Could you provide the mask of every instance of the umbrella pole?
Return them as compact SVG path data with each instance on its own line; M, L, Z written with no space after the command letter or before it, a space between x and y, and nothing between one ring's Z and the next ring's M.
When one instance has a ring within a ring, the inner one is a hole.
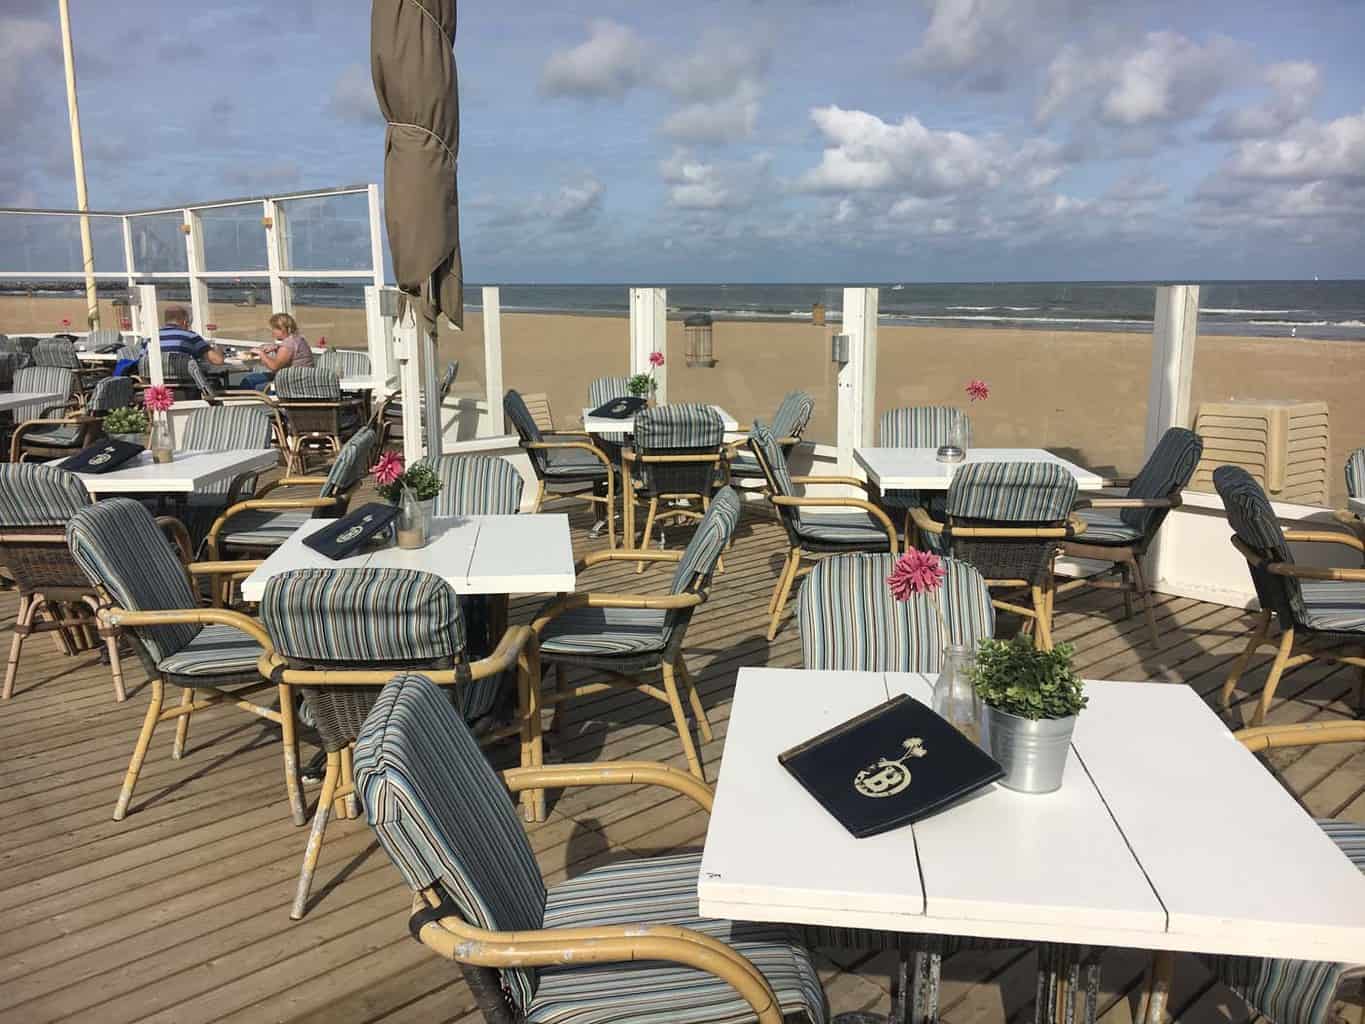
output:
M72 146L77 205L80 212L80 231L87 306L87 324L92 329L99 327L99 313L94 268L93 248L88 210L88 202L76 86L75 70L68 0L59 0L59 11Z

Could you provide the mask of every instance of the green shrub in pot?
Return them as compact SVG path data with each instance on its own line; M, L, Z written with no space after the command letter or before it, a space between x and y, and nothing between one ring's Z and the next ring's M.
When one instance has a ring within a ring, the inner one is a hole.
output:
M144 409L140 407L128 406L111 410L105 416L102 422L103 431L108 436L135 441L141 443L149 429L149 419Z

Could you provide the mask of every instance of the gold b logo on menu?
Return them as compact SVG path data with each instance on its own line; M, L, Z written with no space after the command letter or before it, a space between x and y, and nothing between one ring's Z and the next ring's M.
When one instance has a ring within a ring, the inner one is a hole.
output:
M927 752L920 738L912 737L903 741L904 755L898 759L882 758L862 769L854 776L853 785L857 792L864 796L872 798L884 798L903 792L911 783L911 774L905 763L912 758L926 757Z

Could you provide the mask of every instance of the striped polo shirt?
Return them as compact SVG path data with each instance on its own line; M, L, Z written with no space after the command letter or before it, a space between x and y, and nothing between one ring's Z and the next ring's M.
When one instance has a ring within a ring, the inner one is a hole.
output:
M170 352L179 352L193 358L199 358L212 346L193 330L175 325L163 325L159 331L160 345L163 354Z

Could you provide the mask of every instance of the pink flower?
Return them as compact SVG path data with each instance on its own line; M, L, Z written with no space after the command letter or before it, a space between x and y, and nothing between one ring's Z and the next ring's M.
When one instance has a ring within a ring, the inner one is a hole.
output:
M940 558L931 553L911 548L896 561L887 582L893 596L897 601L906 601L914 594L926 593L933 594L941 587L946 576L946 571Z
M990 392L989 386L985 381L978 379L972 379L966 386L965 391L969 396L971 401L984 400L989 398Z
M69 328L71 325L71 320L68 318L62 318L61 325L65 328Z
M174 406L174 395L169 387L153 385L144 391L143 402L146 409L155 412L165 412Z
M403 476L405 468L404 457L396 451L385 451L379 458L372 472L378 483L384 486L393 484Z
M664 365L665 361L665 357L662 352L654 351L649 354L649 362L652 367L658 367Z

